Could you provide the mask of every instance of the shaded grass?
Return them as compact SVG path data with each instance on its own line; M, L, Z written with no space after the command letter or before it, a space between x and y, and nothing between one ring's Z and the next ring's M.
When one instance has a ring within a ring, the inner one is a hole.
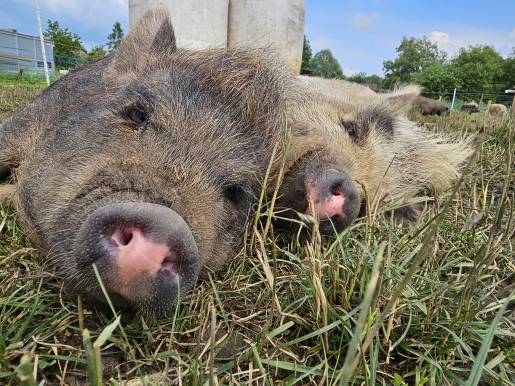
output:
M411 118L434 131L459 135L487 124L486 136L471 167L453 198L448 191L438 197L425 197L422 217L416 228L403 228L385 213L369 213L367 222L359 220L337 237L320 237L315 223L292 235L281 234L269 221L270 205L266 202L247 231L248 236L241 252L229 262L226 270L202 279L167 320L146 320L140 315L122 315L123 332L117 328L102 346L103 379L110 384L121 384L128 379L134 384L202 385L206 384L299 385L306 384L337 385L349 351L349 364L357 360L357 369L345 375L350 384L466 385L483 342L494 332L481 374L481 385L515 384L515 318L513 304L509 304L493 328L492 323L515 287L514 209L515 195L513 165L514 122L504 119L456 113L448 117L424 117L412 112ZM0 383L19 384L18 372L26 374L29 362L39 381L46 380L47 385L87 381L88 370L80 325L88 329L93 342L115 318L111 312L85 307L82 322L78 306L62 294L61 284L19 228L15 211L7 204L1 204L0 213ZM371 333L382 312L387 312L376 336ZM425 255L419 267L413 262L424 247ZM24 354L30 360L19 367ZM448 210L442 213L444 202L449 202ZM371 344L365 350L362 346L367 339Z

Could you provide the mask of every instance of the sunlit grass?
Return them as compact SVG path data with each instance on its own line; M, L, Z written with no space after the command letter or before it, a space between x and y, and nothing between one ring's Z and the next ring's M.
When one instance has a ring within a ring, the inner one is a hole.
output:
M224 271L204 277L168 319L147 321L140 315L122 314L120 326L111 333L107 328L116 320L114 313L87 308L80 311L75 301L63 295L61 283L20 229L15 212L8 202L0 205L0 383L18 385L22 376L29 383L31 368L38 384L43 380L48 384L88 382L89 374L110 384L128 384L221 385L339 385L343 384L386 385L472 385L479 380L486 385L515 385L515 317L512 303L506 305L515 288L515 196L513 148L515 140L514 120L455 113L448 117L422 117L416 113L410 116L432 131L454 133L473 132L483 124L485 137L460 186L437 197L428 196L417 228L400 227L388 214L369 215L369 221L358 221L338 236L321 238L314 223L291 235L285 235L274 228L274 222L268 223L270 204L265 204L247 230L246 243ZM99 349L103 370L98 366ZM81 325L89 331L84 336Z

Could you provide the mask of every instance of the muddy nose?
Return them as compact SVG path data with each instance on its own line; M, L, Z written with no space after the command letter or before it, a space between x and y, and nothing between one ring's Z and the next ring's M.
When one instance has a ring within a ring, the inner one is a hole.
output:
M313 215L320 220L319 230L323 234L334 234L335 231L340 232L346 228L355 220L358 215L360 207L359 195L354 185L349 177L344 173L330 169L321 173L312 181L308 182L307 187L307 194L311 196L315 213L311 213L311 208L307 207L306 214Z
M198 249L190 229L182 217L171 209L160 205L147 203L118 203L96 209L86 220L79 231L75 249L77 256L77 264L85 268L91 268L93 263L97 266L103 281L109 293L145 308L170 307L177 301L179 293L184 294L193 287L199 270Z

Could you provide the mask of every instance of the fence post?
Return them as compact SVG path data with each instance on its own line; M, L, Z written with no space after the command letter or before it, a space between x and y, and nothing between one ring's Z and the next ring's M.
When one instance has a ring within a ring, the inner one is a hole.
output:
M491 100L489 100L487 106L485 110L485 116L488 116L489 114L490 107L491 105Z
M512 105L510 110L510 114L509 116L511 117L515 117L515 94L513 100Z
M36 4L37 17L41 44L43 58L43 62L47 86L50 86L49 77L47 63L45 48L40 19L39 12L39 8Z
M453 110L453 108L455 100L456 92L456 87L454 90L453 98L451 106L451 110Z

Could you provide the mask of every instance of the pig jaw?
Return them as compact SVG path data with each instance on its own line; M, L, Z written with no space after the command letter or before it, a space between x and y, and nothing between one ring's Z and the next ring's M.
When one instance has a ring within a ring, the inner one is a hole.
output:
M124 203L107 205L96 210L85 220L80 229L75 247L78 270L91 272L93 263L97 266L99 273L111 299L118 306L132 308L136 306L151 314L163 314L171 310L176 303L179 296L183 295L193 287L199 270L198 250L190 230L182 218L174 211L161 205L146 203ZM75 292L86 292L91 299L104 301L103 294L98 290L92 292L90 288L83 290L76 288Z

